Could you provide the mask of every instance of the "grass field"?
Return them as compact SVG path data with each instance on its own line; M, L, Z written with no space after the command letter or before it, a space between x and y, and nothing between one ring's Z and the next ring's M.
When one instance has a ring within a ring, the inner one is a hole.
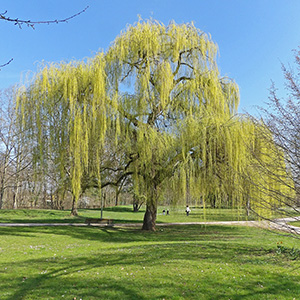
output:
M21 209L17 210L0 210L0 223L26 223L30 222L35 223L46 223L50 222L59 223L83 223L86 217L95 218L101 216L101 212L99 209L95 210L91 209L79 209L79 217L72 217L69 210L50 210ZM157 223L182 222L213 221L229 221L254 219L251 217L247 217L244 212L244 210L232 209L210 209L208 208L204 210L199 208L192 208L191 214L187 217L184 211L184 208L170 208L170 215L163 215L162 210L168 207L159 207L157 217ZM142 208L139 212L132 212L132 206L119 206L115 207L109 207L104 209L102 217L114 219L115 223L128 223L142 222L143 220L145 209Z
M0 227L0 300L57 299L108 299L140 300L153 299L209 299L213 300L228 299L234 300L263 299L300 299L300 241L262 229L243 227L190 225L159 227L156 232L144 232L137 228L112 227L107 228L87 227ZM7 219L12 220L12 212L1 211L0 218L6 215ZM45 211L45 215L35 219L49 220L51 211ZM125 210L113 213L122 214L131 221L130 213ZM24 212L20 211L21 216L13 218L25 220ZM224 219L229 210L219 213ZM159 215L160 220L170 216ZM106 218L110 211L105 211ZM59 217L52 215L56 221ZM60 219L64 219L63 211Z
M291 222L289 223L290 225L300 227L300 221L295 221L297 222Z

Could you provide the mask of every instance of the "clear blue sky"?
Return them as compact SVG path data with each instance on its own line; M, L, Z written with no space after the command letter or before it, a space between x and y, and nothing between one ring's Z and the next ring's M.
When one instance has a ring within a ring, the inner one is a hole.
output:
M36 25L35 30L25 26L21 29L11 23L0 21L1 46L0 51L0 65L14 57L14 62L0 70L0 90L19 82L21 77L29 71L35 72L40 61L52 62L68 61L92 56L100 49L107 49L116 36L129 24L136 22L139 14L144 20L151 17L167 24L172 20L178 23L193 21L196 27L210 34L219 47L220 55L218 59L222 75L226 75L234 79L240 87L241 98L240 111L246 110L250 112L254 112L253 105L263 105L268 99L268 91L272 79L279 88L283 88L283 78L281 70L281 62L286 64L293 63L292 49L296 49L300 44L300 0L294 0L144 0L13 0L1 1L1 12L7 11L7 16L14 18L37 20L47 20L65 18L78 12L89 5L89 9L85 13L66 23L50 25Z

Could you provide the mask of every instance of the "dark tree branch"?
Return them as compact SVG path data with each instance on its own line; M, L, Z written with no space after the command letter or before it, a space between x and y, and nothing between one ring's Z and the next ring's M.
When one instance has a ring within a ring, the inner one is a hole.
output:
M7 11L3 12L5 13L0 13L0 20L3 20L8 22L12 22L15 24L13 25L18 25L20 29L22 29L22 25L24 25L24 24L33 29L36 29L33 27L37 24L46 24L50 25L51 24L55 24L67 22L72 19L80 15L86 11L89 7L90 6L88 6L84 8L84 9L77 13L67 18L58 20L59 19L54 20L42 21L38 21L24 20L16 18L11 18L7 16L6 17ZM13 60L13 58L6 63L2 65L0 65L0 71L1 69L1 68L6 66L12 62Z
M178 84L180 82L186 80L184 81L188 81L192 80L192 78L185 76L181 76L181 77L175 80L173 80L174 84L174 86Z
M130 171L130 172L123 173L116 181L109 181L101 184L101 188L103 188L109 185L116 186L118 186L121 181L125 178L129 176L134 174L134 173Z
M13 60L13 59L12 57L9 61L2 65L0 65L0 71L1 69L1 68L6 66L12 62Z
M21 29L24 24L34 29L34 26L37 24L56 24L60 23L67 22L72 19L78 16L86 11L89 7L88 5L86 8L75 14L67 18L58 20L58 19L55 20L39 21L24 20L16 18L11 18L7 16L5 16L7 12L6 10L5 12L0 14L0 20L2 20L15 23L14 24L14 25L18 25L20 29Z

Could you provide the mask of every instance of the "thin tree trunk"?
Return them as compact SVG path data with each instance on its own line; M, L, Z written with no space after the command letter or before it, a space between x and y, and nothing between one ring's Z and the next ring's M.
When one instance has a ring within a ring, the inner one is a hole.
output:
M133 212L138 212L139 208L139 207L138 203L133 203Z
M133 212L138 212L138 200L136 196L137 195L133 195Z
M247 199L246 208L246 213L248 217L250 214L251 205L250 202L250 198L248 195Z
M4 164L3 169L4 167L3 172L1 177L0 190L0 209L2 209L3 203L4 194L5 186L5 182L7 170L8 159L8 155L6 155L5 158Z
M119 186L116 186L116 190L115 201L115 206L118 206L118 203L120 191L118 187Z
M42 206L45 207L47 202L47 187L46 182L44 182L43 193L42 202ZM45 180L45 176L43 176L43 180ZM38 203L35 203L35 207L37 204Z
M74 196L73 195L73 200L72 204L71 215L74 216L78 216L77 203L77 202Z
M4 187L5 186L1 185L0 190L0 209L2 209L3 201L4 191Z
M133 202L133 212L138 212L140 209L143 203L143 201L136 199L134 199Z
M20 178L19 173L20 165L19 160L18 158L17 166L16 181L15 186L15 190L13 198L13 209L17 209L18 207L19 194L21 186L20 185Z
M17 209L18 207L18 202L19 192L20 186L19 188L19 183L17 180L17 184L13 199L13 209Z

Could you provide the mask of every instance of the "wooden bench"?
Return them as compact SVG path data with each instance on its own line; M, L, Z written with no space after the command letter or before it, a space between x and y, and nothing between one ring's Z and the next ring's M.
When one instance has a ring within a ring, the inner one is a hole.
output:
M97 218L86 218L85 221L85 223L89 225L94 224L104 224L108 225L113 224L113 219Z

